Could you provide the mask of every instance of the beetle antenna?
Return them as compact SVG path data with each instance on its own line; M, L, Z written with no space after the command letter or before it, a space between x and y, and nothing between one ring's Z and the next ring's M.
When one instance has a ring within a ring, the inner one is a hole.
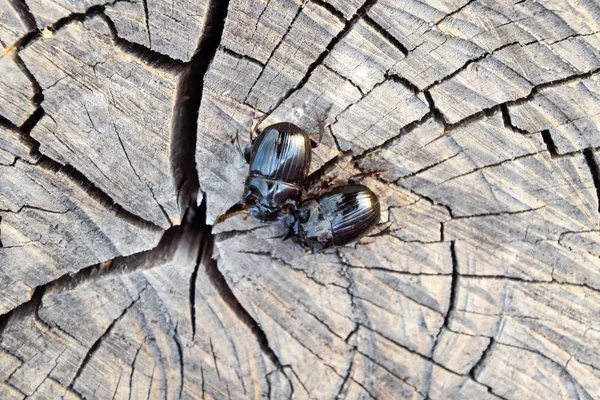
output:
M216 218L216 223L221 223L230 218L236 215L243 214L248 214L249 212L246 207L245 204L241 203L237 203L224 213L220 215Z
M376 225L376 226L373 233L369 234L368 237L374 237L381 236L392 233L391 226L393 225L392 221L389 221L384 223Z
M241 156L245 158L245 154L241 147L241 142L239 138L239 131L236 130L236 133L232 141Z

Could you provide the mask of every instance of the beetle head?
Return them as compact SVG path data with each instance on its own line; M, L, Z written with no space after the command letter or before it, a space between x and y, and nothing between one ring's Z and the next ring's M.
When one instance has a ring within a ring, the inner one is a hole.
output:
M262 177L250 176L246 181L244 198L243 202L245 207L253 217L261 221L266 222L273 221L287 214L292 214L295 210L297 201L300 199L302 192L301 188L287 183Z

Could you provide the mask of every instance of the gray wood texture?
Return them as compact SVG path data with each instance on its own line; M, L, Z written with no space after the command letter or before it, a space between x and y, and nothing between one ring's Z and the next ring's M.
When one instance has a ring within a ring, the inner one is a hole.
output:
M596 0L348 0L212 0L171 2L162 0L0 0L0 383L0 399L18 399L393 399L600 399L600 3ZM249 143L253 118L265 117L259 128L281 121L294 122L316 138L320 116L329 123L321 146L313 151L314 191L346 182L355 175L378 195L383 210L379 227L357 243L313 255L282 239L286 232L280 224L265 225L239 214L217 223L217 219L240 201L248 167L240 151Z

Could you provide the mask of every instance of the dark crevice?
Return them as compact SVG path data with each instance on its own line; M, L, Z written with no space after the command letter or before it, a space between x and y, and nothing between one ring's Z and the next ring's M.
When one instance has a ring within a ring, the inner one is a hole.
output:
M195 267L190 277L189 290L190 316L192 332L192 341L194 341L196 332L196 310L195 306L196 302L196 282L200 265L205 265L206 262L210 262L212 255L212 251L214 242L214 238L210 231L212 227L205 224L207 202L205 198L197 211L194 219L191 223L195 225L200 232L199 239L199 246L197 259Z
M600 213L600 168L598 164L597 160L592 150L588 148L588 149L583 150L583 154L590 171L596 191L598 202L598 210Z
M397 183L399 186L413 194L418 196L428 201L433 205L438 205L445 208L452 219L454 218L454 213L450 207L446 204L440 203L434 200L430 197L417 192L413 190L398 183Z
M13 8L19 16L19 18L29 31L33 31L37 29L35 18L25 0L12 0L10 2Z
M34 94L31 100L35 105L39 106L42 102L44 98L41 86L37 80L33 75L20 56L15 52L14 58L15 62L23 74L25 75L32 85L34 92Z
M205 265L205 270L208 277L215 289L219 294L222 299L229 307L239 320L248 327L255 337L261 350L272 363L281 371L283 366L275 352L270 346L267 336L260 326L243 306L235 296L217 265L217 261L213 259L207 259Z
M469 116L457 122L451 123L446 122L446 134L456 129L464 127L474 122L479 120L484 117L490 117L497 113L497 112L501 111L502 104L498 104L489 108L484 109ZM502 103L509 105L512 103L508 102L509 103Z
M545 130L541 132L541 135L546 146L550 154L551 158L554 158L558 156L558 154L556 146L553 140L549 131Z
M389 76L386 73L383 80L375 84L370 90L365 93L355 102L348 104L344 109L337 113L336 117L331 125L335 125L338 121L340 116L341 116L347 111L355 105L362 101L368 96L377 88L385 84ZM337 145L338 149L340 149L337 138L332 133ZM376 148L378 149L381 148L381 145ZM325 65L327 64L322 64Z
M39 161L38 165L57 172L61 171L72 181L79 185L93 198L107 208L113 211L121 218L134 225L145 229L156 230L163 230L153 223L142 218L126 210L112 199L80 172L70 165L63 165L39 152L40 144L29 135L34 127L45 114L44 110L40 107L20 127L8 126L11 130L16 132L20 138L30 149L30 155L34 161ZM100 15L106 22L113 33L113 37L118 47L125 48L139 56L146 62L154 66L172 69L178 62L137 45L132 44L116 37L116 29L111 20L102 12L107 5L115 4L116 2L108 4L90 7L85 13L73 14L56 22L48 29L55 31L74 21L82 21L94 15ZM26 75L33 85L35 93L33 100L36 104L40 105L44 98L42 89L37 80L29 70L21 58L17 56L16 61L20 68ZM166 220L170 223L168 216Z
M156 366L153 366L152 372L148 388L147 400L150 400L152 391L153 383L155 374Z
M172 58L164 54L157 52L137 43L131 42L119 37L117 29L114 23L107 15L103 13L104 7L102 7L102 12L97 13L107 24L111 33L112 39L119 49L128 54L155 68L175 73L181 72L184 64L181 60Z
M108 276L126 274L139 269L146 268L151 268L155 265L166 261L171 257L185 233L184 227L180 226L175 226L166 231L163 235L157 246L153 249L134 254L130 256L118 257L112 260L86 267L74 273L67 273L56 279L44 285L36 287L32 299L3 315L0 315L0 334L2 330L1 326L3 322L20 309L24 309L28 304L35 303L35 296L39 294L48 292L55 293L65 290L72 290L83 283L97 280ZM193 227L197 221L193 216L186 218L185 227ZM74 342L79 342L77 338L73 338ZM39 318L42 323L45 323L43 318Z
M580 80L589 78L596 74L600 73L600 68L598 68L585 73L576 74L563 78L550 81L537 85L532 88L531 92L528 96L512 101L505 103L509 105L517 104L521 104L526 102L530 100L537 94L544 89L551 87L554 87Z
M81 13L73 13L65 17L59 19L45 28L52 32L55 32L74 21L83 21L88 18L93 16L102 14L104 10L107 6L110 6L122 1L128 1L126 0L116 0L112 2L99 5L95 5L89 8L85 11ZM15 43L14 47L18 50L28 46L33 41L41 37L42 37L40 29L34 26L34 30L21 38Z
M425 361L435 365L440 368L452 374L452 375L456 375L456 372L454 372L443 365L433 360L432 356L425 355L407 347L406 346L387 336L381 332L367 325L361 323L360 326L370 332L379 336L383 338L387 341L400 348L420 358Z
M28 31L24 36L18 39L12 47L18 49L22 46L22 43L28 43L39 31L36 24L35 18L25 0L13 0L9 2L17 14L18 14L19 18Z
M309 279L319 286L326 287L329 285L334 286L340 287L346 289L346 287L338 285L333 283L325 284L319 281L308 273L306 269L297 268L283 259L275 256L272 253L264 251L247 251L238 250L237 253L266 257L271 260L275 260L281 263L292 270L303 273L307 279ZM335 332L323 321L313 314L311 314L307 309L307 313L316 319L328 329L331 333L340 338L343 339L339 334Z
M509 109L507 105L505 104L501 104L500 107L502 113L503 121L505 128L512 130L514 132L526 135L531 133L527 131L519 128L515 126L512 122Z
M580 287L585 285L581 285L572 283L561 283L550 280L539 280L527 279L513 276L503 275L494 275L472 274L459 274L460 278L476 279L487 280L491 280L510 281L523 283L528 284L537 285L541 284L542 285L552 284L554 283L564 285L578 286ZM469 311L467 310L456 310L459 311Z
M16 129L19 132L25 137L27 138L26 140L31 143L30 147L32 150L32 152L37 152L39 144L36 140L30 137L30 133L39 121L45 114L45 111L41 108L37 108L23 123L21 126Z
M220 371L219 370L218 363L218 359L215 353L212 341L212 338L209 337L209 342L211 354L213 358L213 362L218 379L221 381Z
M172 115L171 138L171 172L176 184L180 208L185 209L190 202L195 200L199 191L199 181L196 167L195 156L197 139L197 122L204 86L204 77L218 49L222 36L228 11L229 0L210 0L205 20L206 22L203 34L199 40L198 46L190 61L185 65L178 84L178 89Z
M152 50L142 45L128 41L118 36L117 30L113 22L104 12L106 8L113 5L128 0L117 0L112 2L99 5L95 5L89 8L84 13L73 13L66 17L60 19L46 28L52 32L56 32L68 25L74 22L83 22L91 17L98 16L102 18L108 25L113 39L115 43L120 49L129 54L156 68L171 70L176 70L182 68L183 62ZM15 47L20 49L26 47L33 41L42 37L41 32L37 30L22 38Z
M179 388L179 394L178 398L181 399L185 382L185 374L183 348L179 335L178 330L178 326L176 326L174 332L174 340L177 347L178 354L179 358L179 370L180 378L181 382Z
M488 358L491 356L495 342L494 338L491 338L489 343L483 352L480 358L471 369L468 374L475 382L481 383L476 378L476 376L483 367Z
M547 45L551 46L561 42L576 38L579 38L593 36L597 35L600 31L592 31L594 32L586 33L575 33L565 37L552 42L546 42Z
M450 242L450 247L452 266L452 276L450 296L449 305L448 310L445 317L443 326L447 328L449 327L449 323L452 316L452 313L455 307L458 295L457 291L458 281L458 264L456 251L455 247L456 241ZM437 343L437 337L436 339L436 345Z
M364 15L363 19L367 25L368 25L385 38L389 42L395 47L406 57L409 53L409 51L405 45L400 42L397 38L392 35L368 15Z
M262 68L264 68L265 64L254 58L247 55L240 54L223 46L219 46L218 49L219 50L228 55L237 59L244 60L245 60L253 64Z
M143 7L145 16L145 24L147 33L148 45L149 48L152 48L151 34L150 30L149 17L149 11L148 7L147 0L142 0Z
M454 220L467 219L475 218L490 217L502 216L509 215L516 215L528 213L532 212L537 211L546 207L545 205L530 209L515 211L507 211L492 213L486 213L467 215L461 215L452 217Z
M368 155L376 152L386 148L410 132L426 123L432 116L431 111L422 116L421 118L410 123L401 128L397 134L390 138L386 140L378 146L367 150L355 156L355 160L360 163Z
M272 106L267 114L268 115L277 108L294 93L303 87L307 82L316 68L323 63L326 57L330 52L351 30L358 21L376 4L377 0L367 0L357 11L355 15L347 22L342 30L338 34L338 35L331 40L325 49L309 67L301 81L294 87L288 90L273 107Z
M39 108L30 115L20 127L18 127L4 117L0 116L0 125L15 134L20 142L26 146L29 150L28 158L33 162L37 162L41 156L39 149L40 144L30 136L30 133L33 128L42 117L44 113L43 109ZM28 160L23 160L24 162L28 162Z
M478 167L471 170L451 177L442 181L436 183L437 185L441 185L455 180L478 172L484 170L490 169L504 164L510 162L512 162L523 159L530 158L540 153L534 152L530 153L521 155L508 159ZM530 211L528 210L522 210L525 211ZM462 154L461 152L457 154Z
M448 276L452 275L448 273L437 273L417 272L419 273L412 272L395 270L382 267L366 267L350 265L347 265L347 268L354 270L375 271L384 272L397 275L412 276ZM438 242L431 242L434 243L440 243Z
M63 174L68 179L84 190L90 197L107 209L114 212L117 216L131 224L140 228L152 231L162 231L164 230L151 222L146 220L126 210L112 199L109 195L96 186L86 177L80 172L76 170L70 165L63 165L51 159L46 156L42 155L38 164L39 167L50 170L55 173Z
M349 383L351 378L351 376L353 369L356 348L352 348L352 357L349 364L346 375L344 376L338 392L335 398L336 399L342 399L346 398L349 387Z
M443 115L439 109L437 108L431 95L430 91L426 90L423 93L428 104L430 109L430 111L435 121L439 123L441 125L445 127L446 123L446 122Z
M441 78L426 86L423 90L428 90L435 86L447 81L453 78L468 68L472 64L481 61L499 51L511 46L516 45L520 45L519 41L515 41L503 45L497 48L490 52L485 52L479 56L468 60L460 67L455 70L451 73Z
M201 380L202 380L201 387L201 399L204 400L205 400L205 383L206 383L204 375L203 365L201 362L200 366Z
M57 211L43 208L34 206L24 205L19 208L19 209L15 211L11 211L10 209L0 209L0 212L7 213L19 214L20 213L24 210L32 210L44 213L59 214L57 215L65 214L72 210L71 209L67 209L62 211Z
M367 395L372 399L375 400L386 400L384 399L380 399L367 388L364 384L358 381L353 378L350 378L354 384L355 383L358 386L362 388Z
M360 94L362 99L365 95L365 94L359 85L354 82L349 78L346 77L342 75L337 71L332 68L325 63L321 65L321 66L337 76L341 79L349 83L354 87L355 87Z
M438 161L437 161L432 164L415 171L401 177L397 179L395 183L399 185L402 180L407 179L427 171L432 169L464 153L460 152L459 152L445 159Z
M322 0L310 0L310 2L316 4L325 9L330 13L340 20L340 21L345 22L347 21L347 18L343 15L344 14L332 5Z
M407 79L401 76L394 74L388 74L386 73L385 77L387 82L387 80L399 83L410 89L413 95L420 93L420 89L414 84ZM386 81L382 82L383 83ZM430 112L432 111L431 109Z
M359 351L359 354L366 358L384 370L390 375L403 382L407 385L411 387L414 391L422 395L424 395L424 393L420 392L418 388L412 384L407 381L407 379L400 376L396 373L384 365L380 361L365 353Z
M588 78L600 73L600 68L596 69L586 73L572 75L568 77L551 81L534 86L528 96L509 101L487 108L486 108L452 124L447 124L448 131L470 124L470 123L479 119L483 116L489 116L500 110L504 106L510 106L523 104L530 101L539 93L544 89L552 87L556 87L564 84L568 84L573 82Z
M445 20L450 17L456 14L461 12L464 9L476 1L477 0L471 0L459 7L455 10L447 14L436 22L435 25L437 26Z
M9 312L2 315L0 315L0 339L2 339L4 331L8 327L8 323L16 319L20 319L26 316L36 314L38 309L41 304L43 295L44 295L46 288L42 286L35 288L32 296L30 300L20 305Z

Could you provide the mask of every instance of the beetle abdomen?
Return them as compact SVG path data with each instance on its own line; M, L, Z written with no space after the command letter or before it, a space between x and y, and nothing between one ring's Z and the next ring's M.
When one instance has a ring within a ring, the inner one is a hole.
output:
M289 183L297 184L302 183L308 174L311 160L311 148L309 136L298 127L290 123L278 123L265 128L254 143L251 154L250 163L250 176L260 176Z
M361 185L349 185L335 188L317 198L320 208L331 224L334 244L338 247L357 240L369 232L380 221L380 206L378 198L368 187Z

